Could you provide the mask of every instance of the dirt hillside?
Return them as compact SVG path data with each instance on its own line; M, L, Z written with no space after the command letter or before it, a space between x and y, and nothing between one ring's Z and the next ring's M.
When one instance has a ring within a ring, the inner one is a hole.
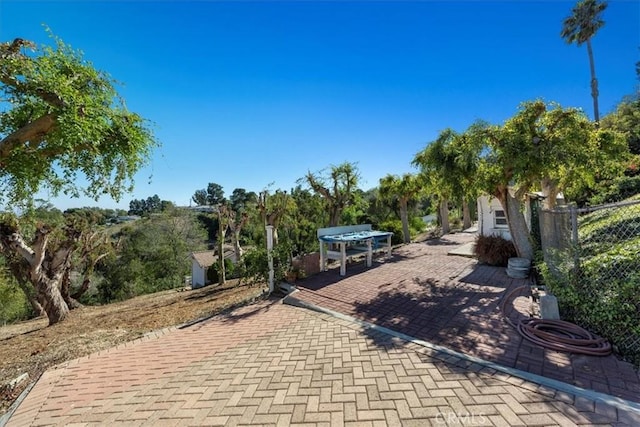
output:
M258 286L239 285L236 279L221 286L209 286L195 290L183 289L166 291L134 298L123 302L100 306L88 306L73 310L68 318L59 324L49 327L44 317L0 328L0 415L6 413L11 405L24 389L48 368L64 362L138 338L152 331L181 324L219 313L225 310L263 297L265 288ZM18 378L25 378L26 373L29 377L15 386L10 385Z

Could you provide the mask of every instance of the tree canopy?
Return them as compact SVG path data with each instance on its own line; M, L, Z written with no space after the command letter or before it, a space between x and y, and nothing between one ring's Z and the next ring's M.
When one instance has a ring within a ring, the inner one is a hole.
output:
M54 196L61 192L73 196L84 194L94 198L106 194L117 200L123 192L131 190L134 175L148 159L152 150L157 144L146 121L137 114L129 112L114 87L115 81L106 73L95 69L90 62L85 61L80 52L75 51L52 35L56 47L43 46L21 39L0 44L0 98L2 105L0 112L0 203L25 204L40 190L47 189Z
M0 44L0 204L32 207L38 191L46 189L54 196L62 192L73 197L83 194L96 198L105 193L118 201L124 191L132 188L133 176L148 159L152 148L157 144L146 122L139 115L129 112L114 87L114 81L105 73L97 70L76 51L52 36L56 47L42 46L20 39ZM74 263L74 254L82 243L82 236L87 227L76 221L67 221L63 229L47 224L38 224L32 239L28 238L18 219L9 215L0 219L0 252L12 267L11 271L18 280L29 281L35 291L35 297L53 324L63 320L68 315L68 279ZM92 270L95 265L85 251L86 272ZM92 238L87 238L85 248L94 247Z
M598 174L608 173L621 166L620 160L628 153L625 141L618 133L597 128L580 110L573 108L563 108L556 104L546 104L541 101L530 101L522 104L518 112L501 126L480 127L469 133L468 143L474 145L480 156L477 175L479 184L484 191L499 199L506 213L511 235L519 256L532 259L533 251L520 204L527 193L542 189L548 199L554 200L558 192L584 182L593 181Z

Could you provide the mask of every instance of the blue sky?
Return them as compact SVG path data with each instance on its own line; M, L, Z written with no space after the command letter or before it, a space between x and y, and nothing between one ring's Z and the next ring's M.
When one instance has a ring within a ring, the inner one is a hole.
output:
M50 44L42 23L69 45L84 52L85 58L123 84L118 88L129 108L151 121L160 145L149 164L135 177L135 191L121 200L51 199L58 208L93 206L128 208L129 201L158 194L162 199L187 206L194 192L212 182L222 185L228 197L235 187L255 191L292 188L303 175L348 161L357 163L362 176L361 189L375 188L383 175L415 172L410 163L414 156L448 126L462 131L478 118L499 124L514 114L522 101L540 99L580 108L593 117L586 46L567 45L559 36L562 20L569 15L574 1L405 1L399 2L335 1L259 2L237 1L0 1L0 40L7 41L17 37ZM640 2L613 0L604 14L606 24L592 40L600 89L600 112L609 113L623 97L636 91L635 63L640 59Z

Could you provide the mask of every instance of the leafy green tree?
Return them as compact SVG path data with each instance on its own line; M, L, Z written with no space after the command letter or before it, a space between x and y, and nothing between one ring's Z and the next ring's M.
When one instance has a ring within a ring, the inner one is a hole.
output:
M428 144L426 148L416 154L412 162L413 165L420 167L424 182L432 193L438 198L438 215L443 234L447 234L450 230L449 219L449 201L453 195L449 183L456 181L455 170L455 160L448 149L453 139L459 135L453 130L448 128L440 132L437 139Z
M47 190L54 196L63 193L73 196L85 194L95 198L106 194L118 200L124 192L131 189L133 176L148 159L156 142L145 121L138 115L127 110L114 87L114 81L105 73L97 70L78 53L54 37L55 47L42 46L20 39L0 44L0 98L6 101L0 114L0 203L7 203L15 207L32 205L34 194L41 190ZM49 323L54 324L64 319L70 310L60 294L61 281L70 261L78 231L68 229L62 233L66 236L59 245L52 245L51 233L55 229L44 225L37 228L33 239L25 239L16 218L4 217L0 225L0 252L8 258L22 259L27 268L28 278L49 318Z
M201 190L196 190L196 191L192 197L192 199L196 204L198 206L205 206L208 204L207 193L205 189L199 189Z
M603 128L612 129L622 134L627 141L630 153L636 155L640 155L640 92L632 96L628 96L619 103L614 111L603 118L601 124Z
M572 14L564 19L562 29L560 35L569 44L575 43L579 46L586 43L589 60L591 79L591 94L593 99L594 111L594 118L596 122L600 122L600 117L598 105L598 81L596 77L593 53L591 43L591 39L595 34L605 23L601 16L607 5L606 1L599 2L596 0L579 0L572 10Z
M404 243L410 243L411 237L409 226L409 222L408 207L411 201L415 199L422 190L423 186L420 176L412 174L405 174L401 177L390 175L386 176L380 180L380 194L387 199L396 199L400 207L400 218L402 223L402 227L404 239Z
M146 215L163 212L165 209L170 209L173 207L173 203L163 200L162 201L157 194L146 199L141 199L139 200L135 199L130 202L128 211L129 215L148 216Z
M287 223L290 216L296 207L291 195L288 194L287 191L278 189L271 195L268 190L263 190L258 196L257 210L261 221L262 234L266 233L264 228L267 224L273 226L273 241L274 247L277 246L279 238L279 230L280 226L283 222Z
M137 295L173 288L182 284L183 276L190 271L189 252L205 248L206 233L193 212L176 208L157 215L142 219L123 228L119 236L121 249L115 254L110 255L106 260L95 268L106 278L99 286L100 299L104 302L124 299Z
M222 186L216 183L209 183L206 189L197 190L192 198L195 203L200 206L215 206L221 204L226 203Z
M467 141L480 156L477 178L482 189L499 200L505 212L513 242L519 257L533 259L533 248L523 211L522 203L527 193L546 186L547 199L554 199L557 193L579 182L591 181L598 170L618 164L627 152L624 141L617 133L597 128L580 110L573 108L563 108L555 104L547 105L541 101L524 102L518 112L501 126L478 126L467 133Z
M291 194L296 208L291 214L291 220L287 222L288 231L294 255L308 253L318 250L317 229L324 227L328 220L328 214L325 208L323 197L299 185L292 189Z
M325 200L329 213L329 226L333 227L339 225L341 217L342 211L354 201L354 193L357 188L360 177L359 171L355 163L346 162L336 166L331 166L328 173L314 173L308 172L304 179L313 191L321 195Z
M257 202L257 194L252 191L247 192L244 188L235 188L232 193L229 200L231 209L236 212L245 212L247 209L249 207Z

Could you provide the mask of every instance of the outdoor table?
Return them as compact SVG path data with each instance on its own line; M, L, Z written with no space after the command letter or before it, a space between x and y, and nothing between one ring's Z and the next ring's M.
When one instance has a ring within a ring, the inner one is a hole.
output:
M358 231L327 235L322 235L318 237L320 244L320 261L322 271L326 270L326 263L328 259L335 259L340 261L340 276L346 275L346 259L362 253L366 253L366 266L371 268L373 251L382 248L386 248L388 257L390 256L391 248L391 240L392 232L373 230ZM327 247L332 244L337 245L339 250L331 250ZM384 245L380 244L384 241Z

